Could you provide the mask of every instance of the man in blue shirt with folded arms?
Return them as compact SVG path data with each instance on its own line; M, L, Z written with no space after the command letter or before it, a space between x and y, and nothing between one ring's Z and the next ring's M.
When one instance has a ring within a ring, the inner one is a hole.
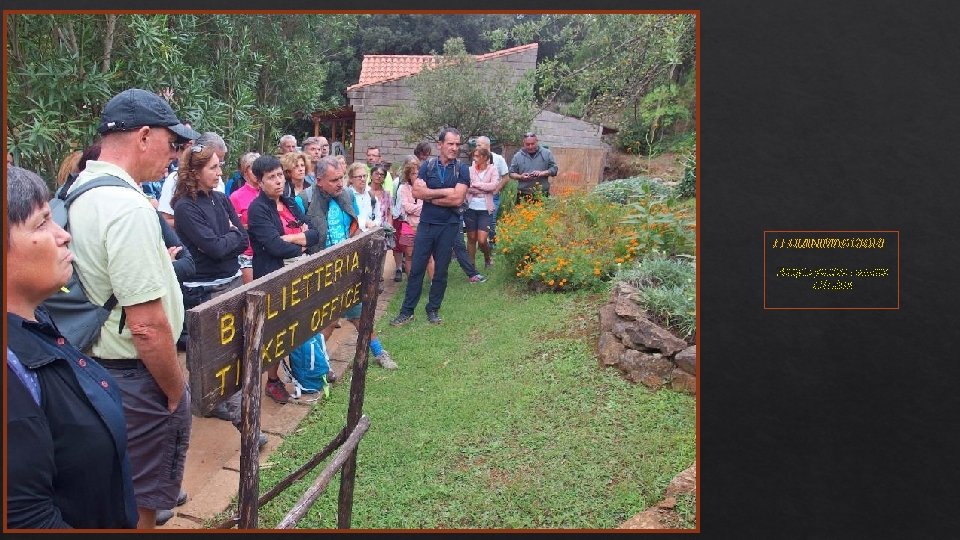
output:
M438 137L438 158L432 158L421 163L417 178L412 187L413 197L424 200L420 221L414 241L413 259L404 299L400 312L389 324L399 326L411 322L422 291L422 282L428 260L432 256L435 262L435 270L426 307L428 322L439 325L442 321L438 313L446 290L448 268L456 235L460 233L460 206L464 200L470 180L469 170L466 165L457 161L461 139L459 131L454 128L443 128Z

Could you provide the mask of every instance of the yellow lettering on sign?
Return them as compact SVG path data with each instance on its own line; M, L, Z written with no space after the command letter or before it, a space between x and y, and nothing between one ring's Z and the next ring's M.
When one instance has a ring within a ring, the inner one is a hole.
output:
M311 316L311 320L310 324L311 332L317 332L320 327L322 320L322 308L318 308L313 311Z
M227 365L217 371L215 375L220 382L219 393L220 391L220 396L223 396L225 392L225 377L228 372L232 369L232 365Z
M331 272L331 267L333 267L333 262L327 262L324 266L324 275L325 277L324 282L324 286L330 286L333 282L333 278ZM319 279L318 281L318 291L319 289Z
M352 271L358 268L360 264L359 263L359 256L358 252L354 252L353 254L353 258L351 264L350 271Z
M334 281L338 281L342 273L343 263L343 259L337 258L334 263Z
M296 305L301 301L298 297L299 289L299 285L301 281L300 276L292 281L290 286L291 288L290 296L291 298L291 307Z
M275 317L279 314L279 311L271 311L272 307L272 294L268 293L266 297L266 318L267 320L271 319Z
M220 317L220 332L221 344L225 345L231 342L235 336L235 318L233 314L229 313L226 313Z

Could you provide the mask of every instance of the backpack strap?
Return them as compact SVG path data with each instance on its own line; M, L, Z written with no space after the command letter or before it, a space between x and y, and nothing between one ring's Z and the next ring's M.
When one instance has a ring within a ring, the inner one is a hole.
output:
M85 183L72 191L63 199L66 209L81 195L92 189L99 187L106 186L126 187L132 189L136 189L125 181L117 177L110 175L105 175Z
M126 187L132 189L136 189L121 178L111 175L104 175L83 184L68 194L64 199L64 209L68 211L72 203L81 195L94 188L105 186ZM103 304L103 308L109 312L116 307L118 300L114 294L111 294L107 301ZM120 334L125 326L125 310L121 309L121 314L118 329L118 334Z

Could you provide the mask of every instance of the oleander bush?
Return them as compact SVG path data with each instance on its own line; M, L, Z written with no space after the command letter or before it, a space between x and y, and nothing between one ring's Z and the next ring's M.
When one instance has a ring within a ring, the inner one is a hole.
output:
M630 205L611 204L607 198L594 194L575 193L519 205L501 217L498 223L497 247L517 278L527 281L531 287L553 290L598 289L616 272L619 266L654 251L675 255L679 253L692 253L694 244L694 225L689 206L668 204L658 197L640 198Z

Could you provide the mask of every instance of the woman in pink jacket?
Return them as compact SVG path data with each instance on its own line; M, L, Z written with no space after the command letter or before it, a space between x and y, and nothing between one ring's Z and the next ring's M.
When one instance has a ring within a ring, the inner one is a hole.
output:
M470 168L470 186L467 192L468 207L464 212L463 217L465 229L467 233L467 250L470 261L474 261L478 245L483 253L486 267L491 265L491 252L488 240L488 235L494 209L493 194L499 189L500 177L495 167L491 165L491 156L490 151L482 147L477 147L473 153L474 162Z

